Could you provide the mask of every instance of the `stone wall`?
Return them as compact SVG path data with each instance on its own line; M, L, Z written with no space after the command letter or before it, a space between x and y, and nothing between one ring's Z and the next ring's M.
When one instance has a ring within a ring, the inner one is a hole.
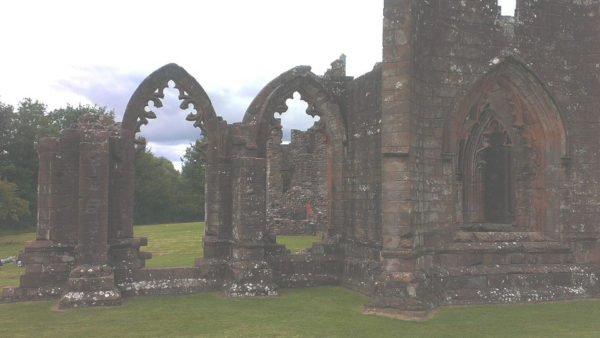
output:
M373 70L349 83L345 98L346 98L348 134L347 155L344 162L344 240L342 245L345 253L343 284L365 292L370 292L374 286L374 279L379 275L381 267L379 257L382 245L381 220L381 132L382 125L381 114L382 105L381 98L381 85L382 67L378 63Z
M594 69L600 60L597 55L600 1L539 1L519 0L515 17L502 17L496 1L433 1L391 0L385 2L383 65L383 156L383 272L374 303L380 309L401 308L415 311L458 299L462 302L505 302L578 296L571 291L579 288L581 295L594 294L597 274L590 265L597 264L598 232L589 216L597 197L594 157L584 158L596 144L588 138L596 134L598 111L595 105L600 83ZM495 119L502 124L511 140L511 179L509 183L515 210L513 221L507 224L472 224L487 220L479 213L484 207L483 188L476 183L483 164L472 154L485 148L468 148L481 140L469 133ZM446 290L443 282L460 275L464 279L448 289L470 284L477 285L455 293ZM462 240L463 231L495 231L490 237ZM537 273L551 269L544 285L516 281L534 280ZM494 261L502 282L487 275L486 269ZM561 272L578 271L594 282L584 283L571 273L561 277ZM514 236L517 231L538 233L540 237ZM514 238L517 249L500 245ZM482 265L477 269L468 270L472 265ZM510 281L510 273L520 276ZM581 181L590 185L581 189Z
M327 222L327 202L328 198L327 185L327 156L326 138L324 126L318 122L306 131L291 130L291 140L288 144L272 145L278 149L272 149L267 155L270 161L278 161L277 164L269 164L270 168L279 168L279 172L270 173L269 177L272 181L267 183L268 187L269 203L267 207L267 218L269 230L276 235L316 235L323 236L326 232Z

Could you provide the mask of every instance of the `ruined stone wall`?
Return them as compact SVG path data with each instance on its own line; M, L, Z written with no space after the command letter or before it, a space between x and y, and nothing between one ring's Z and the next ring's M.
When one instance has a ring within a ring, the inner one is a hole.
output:
M343 284L367 292L373 287L373 279L380 273L379 254L382 245L381 224L381 66L377 65L374 70L356 79L348 84L346 95L346 117L348 132L347 152L344 161L344 225L343 234L345 239L343 246L345 254Z
M327 224L327 202L328 198L327 185L327 163L328 159L327 148L327 139L324 126L318 122L306 131L292 130L290 144L270 144L267 156L270 162L269 166L274 171L269 173L268 192L269 196L267 214L268 227L274 235L322 235L326 232Z
M579 283L575 271L591 281L598 278L585 267L568 264L598 262L597 229L588 230L596 213L598 171L595 156L598 112L597 104L598 88L598 36L600 1L517 0L517 17L502 17L496 0L433 1L387 0L384 8L382 99L382 199L383 273L379 275L373 303L380 309L397 308L419 311L441 303L522 301L529 299L510 295L532 295L535 299L568 298L597 292L592 283ZM481 118L487 110L503 105L502 116L512 138L512 168L515 204L515 225L509 231L538 231L540 238L514 237L520 250L496 244L510 238L505 231L483 238L458 238L462 226L482 203L474 193L463 199L463 194L475 192L476 184L467 185L460 165L481 165L474 156L470 163L461 162L461 134L453 133L457 127L473 130L489 121ZM536 283L536 273L542 270L549 272L544 283ZM561 274L568 275L572 284L566 283ZM569 237L588 238L570 242ZM508 276L517 272L514 281ZM497 99L498 92L506 97Z
M411 147L416 160L414 165L418 174L413 192L416 202L413 219L418 237L416 245L434 246L438 239L436 235L456 221L455 208L456 199L460 196L453 188L456 164L452 158L444 160L442 148L444 122L478 78L490 68L492 60L502 54L502 50L510 51L503 34L500 12L495 0L476 1L451 1L413 2L417 34L414 35L414 99L415 135Z
M452 184L456 163L442 155L444 121L457 107L476 81L506 57L511 56L522 62L535 73L539 80L550 93L563 117L568 139L567 153L570 158L567 179L564 174L565 168L549 165L546 170L556 173L554 181L546 182L548 198L561 200L551 203L562 207L547 210L548 218L556 223L559 219L570 228L567 232L598 232L593 220L598 214L597 154L598 99L599 82L598 77L598 13L600 5L597 1L518 1L517 17L502 17L495 0L479 1L434 1L413 3L418 32L414 37L414 78L416 82L414 94L417 137L412 141L419 178L413 192L417 202L414 218L420 233L442 231L446 225L456 221L456 192ZM560 224L547 224L544 232L562 233ZM427 246L437 241L436 237L422 236L422 241L430 237L431 243L419 243Z
M515 32L518 47L524 59L547 85L563 115L568 137L568 156L566 184L563 189L551 193L560 198L560 210L553 211L559 213L564 226L561 230L566 238L580 238L574 244L577 248L576 255L580 261L589 260L600 263L600 252L598 248L598 238L600 234L600 227L597 221L600 216L600 164L599 160L600 104L600 1L594 0L546 1L521 1L518 5L518 23ZM579 250L587 247L585 254Z

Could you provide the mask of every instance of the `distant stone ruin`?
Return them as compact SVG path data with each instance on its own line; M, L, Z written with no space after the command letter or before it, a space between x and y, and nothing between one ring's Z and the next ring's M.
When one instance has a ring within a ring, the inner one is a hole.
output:
M269 232L275 235L314 235L325 236L327 227L327 179L328 175L327 154L327 137L324 125L317 121L314 126L307 131L291 130L291 142L287 144L281 144L281 131L277 128L273 129L272 136L267 145L267 219Z
M503 17L496 0L386 0L383 23L383 62L358 79L346 76L344 58L337 59L323 76L316 76L307 65L293 68L267 84L250 105L241 123L228 124L217 115L206 93L194 78L176 64L165 65L143 81L130 99L122 124L93 115L83 116L78 125L64 131L60 137L40 139L39 220L36 240L26 243L24 258L26 269L19 287L3 289L2 301L59 298L61 308L120 304L123 297L136 295L192 293L219 289L231 297L276 295L281 288L339 284L370 296L367 311L422 316L435 307L446 305L545 301L600 296L600 144L600 1L517 0L516 17ZM205 137L200 149L206 162L206 225L203 240L204 256L188 267L155 269L143 267L151 255L140 251L147 239L133 237L132 215L134 142L140 127L156 116L144 109L150 100L159 108L169 80L175 81L183 109L193 105L196 112L187 117ZM309 105L308 114L320 116L320 123L306 133L296 133L290 145L281 145L281 125L273 113L287 111L286 100L297 91ZM274 242L276 234L285 233L319 233L324 239L297 255Z

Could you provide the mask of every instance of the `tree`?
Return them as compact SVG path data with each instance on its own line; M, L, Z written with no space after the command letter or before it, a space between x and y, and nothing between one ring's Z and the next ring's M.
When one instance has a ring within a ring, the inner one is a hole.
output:
M12 131L11 122L13 118L14 109L11 105L7 105L1 102L0 103L0 170L3 165L1 164L7 163L8 159L8 146L12 137Z
M177 219L176 210L176 199L178 184L179 174L175 169L170 161L164 158L160 158L153 155L150 149L146 149L144 138L138 138L138 146L135 156L135 179L134 202L134 224L147 224L171 222Z
M8 221L18 221L21 217L29 214L29 203L26 201L16 196L17 186L0 178L0 220L1 224L8 224Z
M180 221L195 221L204 220L204 210L205 200L204 196L205 188L205 163L196 145L190 144L186 149L184 156L181 158L182 164L182 168L180 180L180 187L177 200L177 209L179 210L177 214L181 217Z
M16 220L11 221L11 226L32 227L36 224L38 161L38 140L43 137L58 136L63 129L76 122L79 117L88 111L100 113L110 117L114 116L113 112L101 107L80 105L77 107L69 106L47 113L47 108L44 104L26 97L19 104L16 110L11 106L0 102L0 174L6 181L16 184L15 196L28 202L30 212Z
M61 108L53 110L52 112L48 113L48 117L51 123L56 129L60 131L70 127L75 124L80 117L84 114L90 112L101 114L113 119L115 115L113 110L108 110L107 107L101 107L97 106L85 105L80 104L76 107L67 104L66 108Z
M29 206L28 216L20 217L19 222L13 221L12 226L32 227L36 223L38 158L37 147L39 138L48 136L52 136L56 134L45 114L46 106L39 102L26 98L20 102L15 112L10 106L2 105L2 110L7 114L3 117L2 126L2 161L0 165L0 173L5 179L18 187L15 191L16 196L28 202Z

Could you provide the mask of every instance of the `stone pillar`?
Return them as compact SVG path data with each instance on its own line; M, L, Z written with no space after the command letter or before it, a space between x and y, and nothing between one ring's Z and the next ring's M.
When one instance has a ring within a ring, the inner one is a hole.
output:
M42 298L58 296L64 292L67 283L68 275L74 261L74 249L76 238L73 233L77 222L77 182L79 133L73 129L66 129L59 138L42 138L39 142L38 203L38 225L35 241L26 242L23 259L27 269L20 279L19 294L28 298Z
M414 6L416 2L412 0L389 0L385 2L383 29L382 111L382 226L383 248L381 255L383 270L376 285L376 293L369 306L380 312L415 311L426 310L419 293L423 283L415 275L417 258L415 250L415 229L413 229L413 213L414 203L411 193L414 177L413 163L415 154L411 153L411 141L413 137L412 111L413 63Z
M108 242L110 246L109 253L109 264L113 267L115 284L132 283L134 273L145 266L145 260L151 258L151 253L145 252L140 252L140 246L147 246L147 238L133 238L132 209L133 195L133 181L126 181L127 176L133 180L134 162L134 148L133 137L129 135L118 134L113 132L109 138L109 182L108 205Z
M266 198L267 209L269 210L273 207L275 203L281 200L283 193L283 186L281 170L281 165L282 157L281 150L282 134L281 123L279 119L275 119L277 126L271 130L271 134L266 143L266 170L267 180L266 184L267 194Z
M230 256L231 246L230 229L231 231L230 218L231 220L229 204L230 200L229 190L231 177L230 176L230 165L222 158L217 158L217 160L208 162L205 169L205 233L203 237L204 258L226 258Z
M227 143L229 128L226 122L219 118L206 121L205 131L207 130L204 142L198 146L206 161L205 176L205 231L203 239L204 258L213 259L225 259L231 257L231 246L232 242L231 233L231 166Z
M38 182L38 222L36 236L36 240L50 240L50 234L53 222L53 212L51 204L52 198L52 178L54 161L58 153L59 140L56 138L42 138L39 142L39 159Z
M262 158L241 157L232 159L233 205L233 216L232 220L234 244L233 249L233 257L234 261L231 265L233 276L233 281L226 290L226 294L231 297L250 296L269 296L278 294L277 286L272 283L272 271L265 259L266 225L266 160Z
M78 243L76 247L76 258L77 266L71 270L68 283L69 291L60 299L59 308L93 306L121 305L121 294L115 286L112 267L108 265L108 208L109 186L109 131L96 129L98 125L92 125L83 131L79 151L79 188Z

